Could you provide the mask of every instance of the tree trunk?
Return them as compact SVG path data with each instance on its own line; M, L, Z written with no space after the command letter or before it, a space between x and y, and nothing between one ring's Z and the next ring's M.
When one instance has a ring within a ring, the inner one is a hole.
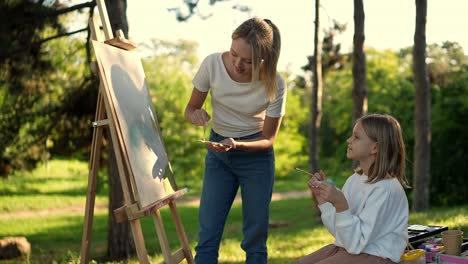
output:
M365 14L363 4L363 0L354 0L354 26L353 51L353 64L352 68L353 82L353 88L352 92L353 102L353 107L352 120L354 124L357 119L367 113L367 92L366 69L366 59L364 51L364 46L365 36L364 32ZM352 167L355 168L358 166L358 161L353 161Z
M312 172L318 172L320 169L318 151L319 134L321 119L322 109L322 44L320 38L320 0L315 0L315 16L314 49L314 54L311 66L312 74L312 101L310 109L311 117L310 128L309 135L310 133L309 144L310 147L309 152L309 165ZM321 213L318 207L318 204L314 196L311 192L316 219L317 221L321 221Z
M126 14L127 4L126 0L105 0L106 5L109 16L109 19L113 33L115 35L115 31L121 29L123 32L125 37L128 38L129 29Z
M415 84L414 134L415 139L414 152L413 181L413 211L422 211L429 208L430 165L431 126L431 107L430 90L427 67L425 60L426 58L426 38L425 33L426 27L427 5L427 0L416 0L416 25L414 38L413 57L413 69Z
M364 50L364 40L365 42L364 26L365 16L363 4L363 0L354 0L354 27L355 29L353 41L353 65L352 69L353 79L353 90L352 92L354 105L353 108L353 123L367 112L367 93L366 70L366 60Z
M114 151L121 151L113 149L112 139L109 134L109 157L108 162L109 184L109 208L108 231L108 248L107 252L109 260L120 260L135 255L136 251L130 226L128 222L120 223L116 223L112 212L124 204L124 198L116 159ZM115 34L115 31L121 29L123 32L125 37L128 37L128 24L126 16L126 9L127 5L126 0L106 0L105 2L113 34Z
M113 214L114 210L124 205L124 197L115 154L111 139L110 139L108 161L109 185L109 200L108 237L108 242L107 255L110 260L122 260L135 255L136 251L130 226L128 222L117 223Z
M314 45L314 53L312 67L313 76L312 97L312 102L310 111L311 113L310 139L310 148L309 159L310 167L312 172L316 172L320 170L319 164L318 151L319 133L321 120L322 110L322 91L323 87L322 80L322 46L319 35L320 29L320 18L319 14L320 4L320 0L315 0L315 22Z

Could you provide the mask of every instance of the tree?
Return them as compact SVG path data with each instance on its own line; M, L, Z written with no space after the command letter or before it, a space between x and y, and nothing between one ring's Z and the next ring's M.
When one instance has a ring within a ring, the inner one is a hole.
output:
M427 66L429 82L431 86L442 87L447 87L451 81L451 77L455 73L462 71L462 66L466 64L468 60L464 53L462 47L457 43L446 41L440 45L434 44L428 45L427 50Z
M366 69L366 59L364 51L364 40L365 42L364 26L365 16L363 4L363 0L354 0L354 26L353 51L353 65L352 69L353 79L353 90L352 92L354 105L353 106L353 123L367 112L367 92Z
M432 117L431 121L432 125L431 159L438 162L431 162L430 205L443 206L465 205L467 200L468 194L467 188L462 188L466 183L466 173L462 173L468 171L468 157L465 150L468 149L468 124L460 120L468 120L468 87L466 84L468 81L468 64L464 64L464 68L457 72L452 72L450 77L446 76L449 81L447 86L439 89L435 88L432 89Z
M414 139L415 137L414 152L413 181L414 188L413 197L413 210L418 211L422 211L429 208L430 165L431 135L431 100L428 73L426 62L426 34L427 0L416 0L416 19L413 52L413 68L415 91L414 126Z
M319 142L318 138L323 139L322 122L322 113L325 114L322 109L323 96L327 94L323 90L323 84L324 76L333 71L338 71L344 68L346 61L346 57L341 54L341 45L335 42L335 37L339 34L343 33L346 29L346 25L333 20L333 26L324 31L323 41L319 41L319 24L316 24L316 38L318 44L314 44L314 55L307 56L308 63L300 68L306 72L311 71L313 83L311 101L307 102L310 108L307 126L308 143L308 160L309 166L312 171L319 171L318 152L322 153L327 150L327 143L323 142ZM307 82L303 76L297 76L295 83L300 88L307 88ZM313 165L312 159L316 159L316 165ZM317 61L315 57L321 57Z
M309 140L309 164L311 171L318 171L320 170L318 154L318 148L319 134L322 111L322 92L323 88L322 81L322 46L320 38L320 0L315 0L315 17L314 40L314 54L312 64L311 66L313 83L312 88L312 102L310 108L311 120L309 132L310 137Z
M325 30L323 39L321 43L321 47L322 49L320 53L322 57L321 62L322 70L321 68L322 76L322 81L327 72L334 70L339 70L343 69L346 63L347 57L341 54L341 43L335 43L335 37L340 34L346 31L346 24L342 24L337 21L333 21L333 26ZM306 72L311 71L314 67L313 65L315 60L314 55L308 55L307 58L307 64L301 67L302 70ZM306 80L302 76L298 76L295 84L304 89L306 85Z
M86 28L68 32L65 24L68 18L67 14L92 6L92 2L85 3L70 7L65 7L57 2L31 1L19 1L0 1L0 10L9 15L0 17L0 108L0 130L3 131L0 140L0 176L5 177L14 170L31 169L40 161L46 160L50 152L54 151L63 155L83 150L83 142L89 145L90 132L77 133L77 128L89 127L88 122L91 115L88 100L93 97L90 93L93 80L87 76L81 54L84 48L76 38L61 38L87 30ZM75 60L73 66L67 60Z
M192 16L196 14L202 19L206 19L211 17L212 13L206 14L202 13L199 6L200 0L184 0L183 3L186 6L180 5L169 8L168 11L175 13L177 21L181 22L188 21ZM243 5L236 2L232 5L232 9L248 13L250 17L252 9L249 5ZM208 4L211 6L215 5L218 2L227 2L230 0L207 0Z

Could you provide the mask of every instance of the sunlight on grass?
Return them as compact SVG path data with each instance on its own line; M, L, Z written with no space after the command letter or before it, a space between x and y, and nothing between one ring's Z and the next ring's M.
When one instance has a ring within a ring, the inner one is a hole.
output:
M245 259L245 254L243 251L239 251L241 241L240 239L236 239L230 238L232 239L224 239L221 243L220 250L219 254L220 254L219 260L221 263L232 262L240 262Z
M64 259L68 254L71 259L72 253L77 256L80 248L84 216L79 214L65 215L20 217L12 221L8 219L0 218L0 237L7 236L25 236L31 241L33 252L31 257L32 263L40 263L37 259L43 259L45 254L54 259ZM271 228L268 242L269 252L269 264L289 263L298 258L308 254L333 241L333 238L321 224L314 221L312 217L302 217L303 213L308 210L301 210L309 203L309 199L292 199L294 200L272 202L271 217L285 219L283 213L286 203L289 207L289 219L293 219L285 227ZM239 247L242 239L241 221L238 217L241 213L241 205L235 205L228 219L220 250L220 263L243 263L246 253ZM446 225L450 227L461 227L466 233L468 229L468 206L453 208L436 208L426 213L412 213L410 218L413 223L440 225ZM92 249L91 255L94 259L105 254L106 246L107 214L104 210L95 214L93 230ZM197 237L197 208L182 206L178 206L192 250L195 246ZM145 217L142 222L147 248L152 260L158 263L163 259L158 244L154 226L151 222L151 217ZM161 211L172 248L178 248L179 246L174 226L170 219L170 212L166 208ZM138 263L135 257L127 263ZM70 259L66 261L56 263L69 263ZM306 212L307 215L312 216L312 212Z
M89 171L87 162L72 160L50 160L47 165L41 164L34 170L30 172L17 172L11 175L6 179L0 180L0 213L19 211L36 211L50 208L53 209L73 207L82 207L85 205ZM96 203L101 205L106 203L108 197L98 194L96 197Z
M431 210L427 212L415 213L410 213L409 223L417 223L427 225L431 225L446 226L452 229L463 229L466 233L468 230L468 206L461 206L448 209L440 208L436 208Z
M287 258L292 260L305 255L309 254L313 251L316 250L325 245L333 242L333 237L329 233L324 227L317 227L311 230L302 230L296 233L292 233L295 235L286 236L279 234L278 235L274 234L270 235L268 244L271 245L269 250L269 254L270 258L275 259Z

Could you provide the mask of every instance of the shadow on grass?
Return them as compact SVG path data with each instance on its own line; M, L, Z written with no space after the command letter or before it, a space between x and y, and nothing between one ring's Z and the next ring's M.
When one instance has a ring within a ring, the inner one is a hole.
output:
M77 176L76 178L71 177L66 179L60 178L36 178L24 177L20 179L16 179L10 183L6 182L3 182L3 187L0 193L2 195L28 196L36 194L49 195L82 195L87 192L87 184L82 187L75 188L77 187L70 188L63 191L51 191L46 188L42 188L45 190L41 190L35 186L53 185L72 186L80 185L80 183L83 183L83 179L81 179Z

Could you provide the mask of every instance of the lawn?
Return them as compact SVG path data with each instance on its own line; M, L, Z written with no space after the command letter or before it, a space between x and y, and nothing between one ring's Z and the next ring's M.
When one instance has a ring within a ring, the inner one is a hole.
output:
M13 175L5 180L0 180L0 237L11 236L26 236L33 247L29 263L78 263L82 235L88 170L86 162L63 160L54 160L46 167L42 166L33 172ZM294 260L334 240L319 222L315 221L310 198L299 198L271 202L271 222L286 222L281 227L270 228L269 245L269 263L275 264L290 263ZM452 228L461 228L466 234L468 230L468 205L449 208L434 208L424 213L410 213L410 223L437 225L443 225ZM241 235L241 205L236 203L230 213L226 227L220 251L220 263L243 263L245 253L240 249ZM95 263L105 263L103 257L106 251L106 235L108 217L106 207L105 185L97 196L97 209L94 217L93 236L91 247L91 257ZM191 248L195 247L197 236L197 217L198 211L196 206L179 205L178 208ZM153 263L159 263L162 258L155 229L151 217L143 217L142 223L147 250ZM178 241L168 208L163 208L161 212L171 245L174 250L178 247ZM15 261L0 261L0 263L19 263ZM137 259L133 258L127 263L137 263Z

